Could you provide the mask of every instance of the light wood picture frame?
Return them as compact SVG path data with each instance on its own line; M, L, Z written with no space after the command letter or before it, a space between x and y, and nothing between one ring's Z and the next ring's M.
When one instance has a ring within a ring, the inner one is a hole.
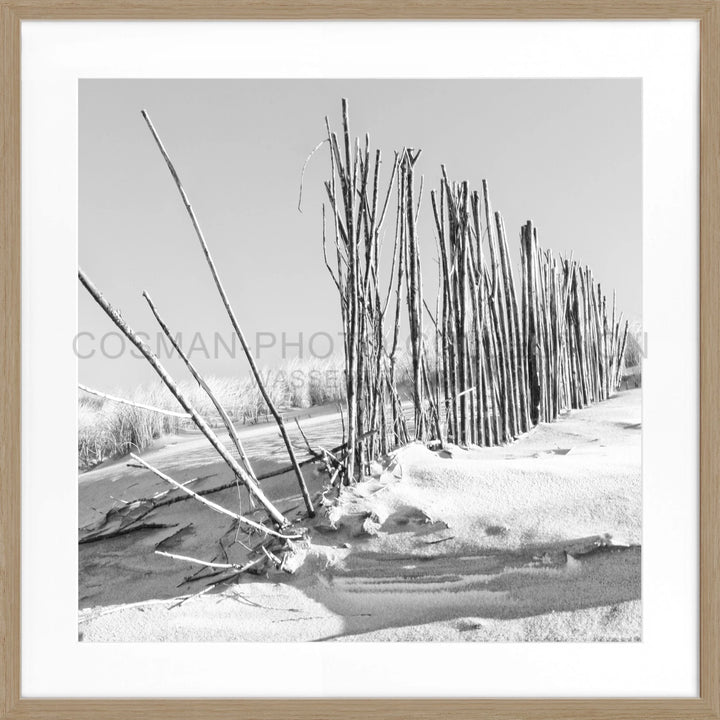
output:
M0 122L0 272L2 325L0 427L0 718L61 718L69 720L136 717L153 718L337 718L511 718L559 720L573 718L667 718L709 720L720 717L720 359L720 39L720 0L581 0L537 2L533 0L351 0L340 4L331 0L311 0L307 2L240 0L116 0L107 3L90 0L0 0L2 70L0 76L2 115ZM692 699L654 698L489 699L477 698L437 699L32 699L21 696L21 597L21 241L21 22L41 20L186 20L307 19L606 20L697 20L700 28L700 252L699 281L700 313L700 498L699 697Z

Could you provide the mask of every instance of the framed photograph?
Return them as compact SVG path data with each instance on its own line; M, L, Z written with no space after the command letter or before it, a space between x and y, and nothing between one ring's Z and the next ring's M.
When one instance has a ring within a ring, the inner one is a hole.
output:
M2 1L2 183L0 195L3 395L0 490L1 718L258 717L719 718L718 415L720 5L717 0L546 4L527 2L409 3L82 3Z

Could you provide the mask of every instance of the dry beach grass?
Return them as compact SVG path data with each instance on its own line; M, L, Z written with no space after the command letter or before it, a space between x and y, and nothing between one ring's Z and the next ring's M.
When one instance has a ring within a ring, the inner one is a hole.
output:
M144 449L157 439L194 426L189 421L97 397L80 391L78 399L78 466L82 471L108 459ZM263 371L267 389L275 403L281 407L304 408L341 401L344 397L341 358L332 357L325 359L292 360L278 369L267 369ZM221 377L209 376L206 381L234 422L240 425L253 424L268 419L268 408L252 378ZM150 386L141 386L130 394L117 391L110 393L136 403L173 411L181 410L176 400L159 382ZM187 381L180 384L184 392L203 416L213 420L215 425L221 425L217 412L207 396L197 384Z

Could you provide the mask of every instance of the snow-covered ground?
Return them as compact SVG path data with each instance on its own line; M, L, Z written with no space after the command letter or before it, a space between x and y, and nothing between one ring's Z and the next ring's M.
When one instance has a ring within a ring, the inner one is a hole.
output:
M161 521L137 537L82 545L81 567L91 579L78 626L85 641L231 640L266 641L330 640L437 641L633 641L641 638L641 390L629 390L595 407L573 412L552 424L543 424L508 447L465 450L453 447L434 452L417 443L399 450L382 472L342 494L341 499L326 506L315 521L308 522L309 538L287 562L295 564L295 574L275 573L266 578L246 576L239 582L198 595L203 581L176 587L194 570L155 556L163 575L133 559L132 553L181 537L195 544L194 557L223 532L216 514L189 501L167 507ZM104 584L115 585L126 568L125 583L137 580L137 592L122 595L126 602L113 604Z

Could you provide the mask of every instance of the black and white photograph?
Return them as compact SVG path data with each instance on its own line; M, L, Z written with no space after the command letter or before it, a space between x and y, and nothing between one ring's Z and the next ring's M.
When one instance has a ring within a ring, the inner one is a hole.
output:
M646 349L642 321L642 80L635 78L523 79L100 79L78 82L78 319L74 347L78 368L78 638L83 642L550 642L605 643L642 641L642 362Z

